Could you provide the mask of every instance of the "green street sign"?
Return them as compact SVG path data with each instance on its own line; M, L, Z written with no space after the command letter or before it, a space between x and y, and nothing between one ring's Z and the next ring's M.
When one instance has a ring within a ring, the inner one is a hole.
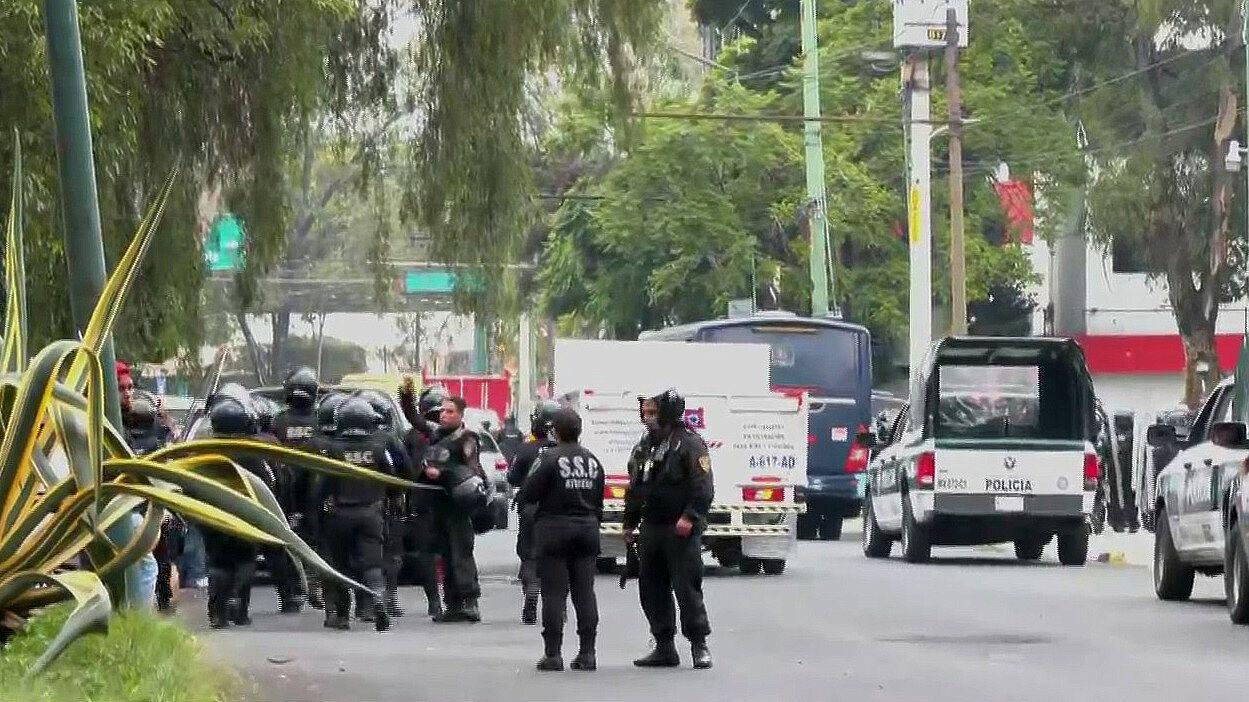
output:
M242 268L244 240L245 234L241 220L231 214L226 214L217 218L211 226L204 244L205 261L211 272L234 271Z
M456 277L454 273L446 270L408 270L405 275L404 290L405 294L449 294L453 292L455 287Z

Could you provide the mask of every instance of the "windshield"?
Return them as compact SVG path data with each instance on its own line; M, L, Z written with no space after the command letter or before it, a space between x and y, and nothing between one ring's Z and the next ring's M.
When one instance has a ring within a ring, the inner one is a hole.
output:
M813 395L824 397L855 397L860 393L859 382L860 371L857 332L818 326L764 324L755 326L740 325L706 330L705 341L721 343L766 343L771 348L771 382L773 386L792 387L809 389Z
M1068 439L1081 438L1075 389L1070 376L1062 366L1051 364L1043 366L945 365L939 367L939 402L934 418L936 438L998 439Z

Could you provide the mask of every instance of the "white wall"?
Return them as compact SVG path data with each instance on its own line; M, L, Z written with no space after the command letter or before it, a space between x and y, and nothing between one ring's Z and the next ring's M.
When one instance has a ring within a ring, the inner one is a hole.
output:
M1158 279L1152 280L1144 274L1113 273L1110 254L1090 242L1088 250L1088 265L1086 269L1086 315L1087 333L1092 335L1155 334L1177 334L1178 330L1170 307L1165 281ZM1246 305L1242 303L1221 306L1217 329L1217 333L1242 333L1245 329Z
M1094 374L1093 379L1097 395L1109 410L1145 410L1156 411L1176 408L1183 398L1184 384L1182 373L1173 374Z

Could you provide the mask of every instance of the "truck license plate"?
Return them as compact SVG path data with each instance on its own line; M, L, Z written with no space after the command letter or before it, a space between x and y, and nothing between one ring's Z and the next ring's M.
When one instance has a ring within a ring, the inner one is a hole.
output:
M1024 509L1024 498L1021 496L997 496L995 499L995 510L1002 512L1022 512Z

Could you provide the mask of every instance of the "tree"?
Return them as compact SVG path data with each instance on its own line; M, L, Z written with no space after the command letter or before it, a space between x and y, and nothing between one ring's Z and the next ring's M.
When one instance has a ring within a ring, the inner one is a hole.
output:
M1229 232L1243 230L1243 207L1231 206L1245 194L1241 183L1223 170L1222 161L1244 109L1239 91L1242 73L1239 4L1230 0L1158 0L1149 3L1117 2L1114 29L1086 57L1087 83L1097 87L1118 76L1133 76L1099 88L1072 109L1087 128L1091 171L1088 200L1090 234L1108 248L1113 242L1138 249L1150 274L1165 281L1186 355L1185 398L1194 407L1222 375L1214 345L1219 304L1243 293L1244 248L1229 245Z
M554 219L540 278L548 309L564 316L565 330L596 334L601 328L628 339L641 328L721 314L727 298L749 296L752 258L757 280L780 273L783 306L799 311L809 310L808 243L801 224L806 202L800 129L770 122L648 120L639 143L606 163L604 176L584 178ZM1066 65L1045 36L1024 31L1028 11L1038 11L1044 0L1014 0L992 6L974 5L978 41L963 62L968 115L983 120L967 133L969 298L974 301L988 298L991 290L1015 289L1035 275L1019 247L995 245L982 234L1003 229L1000 203L985 177L1001 161L1014 165L1043 148L1048 161L1027 166L1042 197L1061 191L1081 170L1073 129L1054 97ZM905 338L908 266L905 226L902 120L895 75L878 72L853 51L829 51L821 54L822 98L825 114L857 116L862 122L827 126L825 137L828 210L836 270L836 298L849 318L865 323L884 342ZM730 70L711 72L701 94L693 101L661 102L653 109L714 114L801 114L800 76L791 68L767 91L737 78L740 58L753 52L754 40L727 47L721 60ZM890 2L875 0L857 3L827 2L821 5L820 37L822 46L888 46L891 39ZM937 261L947 254L944 215L936 217ZM946 267L937 265L937 302L949 299ZM933 212L948 211L938 168ZM1039 230L1053 226L1052 214L1041 207Z

